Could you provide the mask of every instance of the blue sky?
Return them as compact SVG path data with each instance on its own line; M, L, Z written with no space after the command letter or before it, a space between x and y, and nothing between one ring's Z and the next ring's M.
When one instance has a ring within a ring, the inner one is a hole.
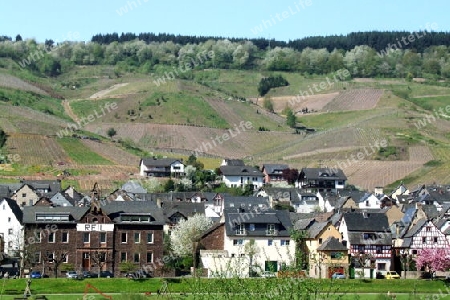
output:
M34 38L41 42L50 38L56 41L69 40L89 40L96 33L129 32L139 33L144 32L169 33L187 35L195 35L252 38L261 37L287 41L309 36L320 35L343 34L356 31L383 30L398 30L417 31L428 27L437 31L449 31L450 21L447 15L450 10L450 0L343 0L339 1L333 0L229 0L225 1L195 0L190 1L182 0L63 0L59 1L51 0L2 0L0 7L0 34L14 37L19 33L24 38Z

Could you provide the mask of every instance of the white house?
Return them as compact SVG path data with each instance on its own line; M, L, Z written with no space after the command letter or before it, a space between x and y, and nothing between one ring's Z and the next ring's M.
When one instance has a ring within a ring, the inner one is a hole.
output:
M21 224L23 215L22 211L18 205L14 200L7 198L3 198L0 202L0 234L3 238L2 239L4 242L4 252L9 256L17 256L17 251L21 250L23 246L23 228Z
M291 224L288 211L265 210L237 208L236 210L232 209L226 209L224 216L225 223L224 225L225 229L219 238L223 240L223 249L215 249L215 251L204 251L201 256L202 260L207 266L209 276L233 276L246 277L250 275L250 271L256 273L260 273L266 271L276 272L294 263L295 251L295 243L291 240L289 231Z
M178 178L184 175L184 169L185 167L181 160L170 158L159 159L155 157L150 158L145 158L141 159L140 164L140 175L143 176L166 177L176 177Z
M357 203L360 209L380 209L381 202L380 199L373 194L371 193L367 193L360 199L354 199Z
M222 180L227 187L239 187L243 188L248 184L252 185L254 190L258 189L262 187L264 183L264 175L261 171L254 167L248 166L233 166L227 165L225 166L221 166L220 168L223 178Z

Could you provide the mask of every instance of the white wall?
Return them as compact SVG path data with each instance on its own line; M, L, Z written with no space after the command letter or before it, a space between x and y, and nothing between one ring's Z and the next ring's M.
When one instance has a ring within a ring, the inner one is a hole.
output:
M10 207L6 201L2 201L0 204L0 232L4 238L4 249L6 254L11 255L13 250L21 250L23 246L23 232L22 227L20 223L16 218ZM12 233L10 233L10 229L12 229ZM11 245L11 247L8 246Z
M235 188L236 187L240 187L241 185L241 176L227 176L223 175L223 180L224 184L228 187L232 187L234 183ZM242 176L244 185L248 183L252 183L254 186L255 184L257 188L259 188L263 186L263 176ZM250 181L247 181L247 177L249 177ZM253 178L257 178L254 181Z
M264 271L265 261L278 261L278 269L280 269L282 264L290 265L294 263L295 251L295 242L291 240L288 246L281 246L281 240L290 240L290 237L279 237L275 236L259 237L238 236L234 237L225 236L224 249L228 251L229 257L233 256L238 257L245 253L245 244L250 242L252 238L255 242L255 246L258 250L258 253L253 256L253 266L259 265ZM244 241L242 245L233 245L233 239L243 239ZM273 240L272 246L268 246L268 239Z

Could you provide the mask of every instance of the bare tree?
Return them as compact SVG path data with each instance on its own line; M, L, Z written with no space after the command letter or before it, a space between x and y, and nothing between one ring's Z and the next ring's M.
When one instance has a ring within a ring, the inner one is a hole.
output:
M53 270L55 278L58 278L58 270L60 265L64 262L66 262L68 251L66 250L56 250L53 252L47 251L46 254L47 254L48 262L53 264Z
M100 277L100 274L104 266L109 263L113 261L112 253L109 250L108 252L104 251L95 251L91 253L90 252L90 256L93 266L98 267L98 277Z

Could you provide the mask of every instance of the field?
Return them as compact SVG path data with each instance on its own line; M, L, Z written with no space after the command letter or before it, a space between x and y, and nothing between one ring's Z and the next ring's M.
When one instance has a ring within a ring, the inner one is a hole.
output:
M39 78L19 68L0 68L0 72L4 88L0 89L8 97L8 101L0 103L0 127L11 136L3 152L20 155L21 162L2 167L2 181L21 175L28 178L48 178L70 168L72 175L64 180L89 190L96 181L107 189L113 189L137 173L137 164L142 156L161 154L172 157L186 157L195 153L205 160L208 168L215 169L222 158L242 158L249 164L286 163L295 168L341 165L349 179L348 183L369 189L376 185L394 185L400 180L410 183L435 182L450 183L449 167L450 119L443 115L435 120L426 118L433 110L450 104L450 88L396 79L357 78L343 82L335 82L313 95L297 98L289 104L297 112L305 108L315 113L297 113L298 122L310 131L289 129L281 112L294 97L332 78L332 74L325 76L312 76L296 73L213 69L193 71L194 80L170 80L158 86L153 82L160 74L116 74L112 66L78 66L63 75L53 78ZM271 89L268 94L274 103L275 113L270 113L261 107L261 98L256 102L259 79L279 73L288 80L289 86ZM78 120L94 115L77 134L99 137L102 143L87 139L56 138L56 134L66 127L70 120ZM382 140L386 140L389 147L400 151L386 158L375 151L354 163L347 163L350 157ZM65 97L64 101L46 96L24 80L37 82L37 86L50 90ZM251 128L226 138L242 122L251 124ZM101 114L107 102L117 102L117 109ZM111 140L107 136L107 131L112 127L118 132ZM119 140L129 144L128 148L121 146ZM246 98L252 101L242 101L233 96Z
M112 295L113 299L145 299L150 296L157 296L157 291L161 289L163 280L168 281L168 290L171 294L162 295L158 297L170 297L178 299L294 299L302 295L315 295L329 299L369 299L386 299L379 296L389 293L397 294L397 299L419 299L419 297L448 296L449 289L443 281L395 280L329 280L263 279L183 279L179 278L173 279L156 279L134 281L127 279L101 279L83 280L61 279L46 279L32 280L32 290L33 294L48 295L50 299L81 299L88 283L106 295ZM20 294L26 284L24 279L3 281L3 290L8 294ZM131 298L132 293L140 293L143 298ZM96 295L93 289L86 288L90 295ZM60 294L73 294L72 298ZM7 296L1 296L5 299L12 299ZM417 298L412 298L415 294Z

